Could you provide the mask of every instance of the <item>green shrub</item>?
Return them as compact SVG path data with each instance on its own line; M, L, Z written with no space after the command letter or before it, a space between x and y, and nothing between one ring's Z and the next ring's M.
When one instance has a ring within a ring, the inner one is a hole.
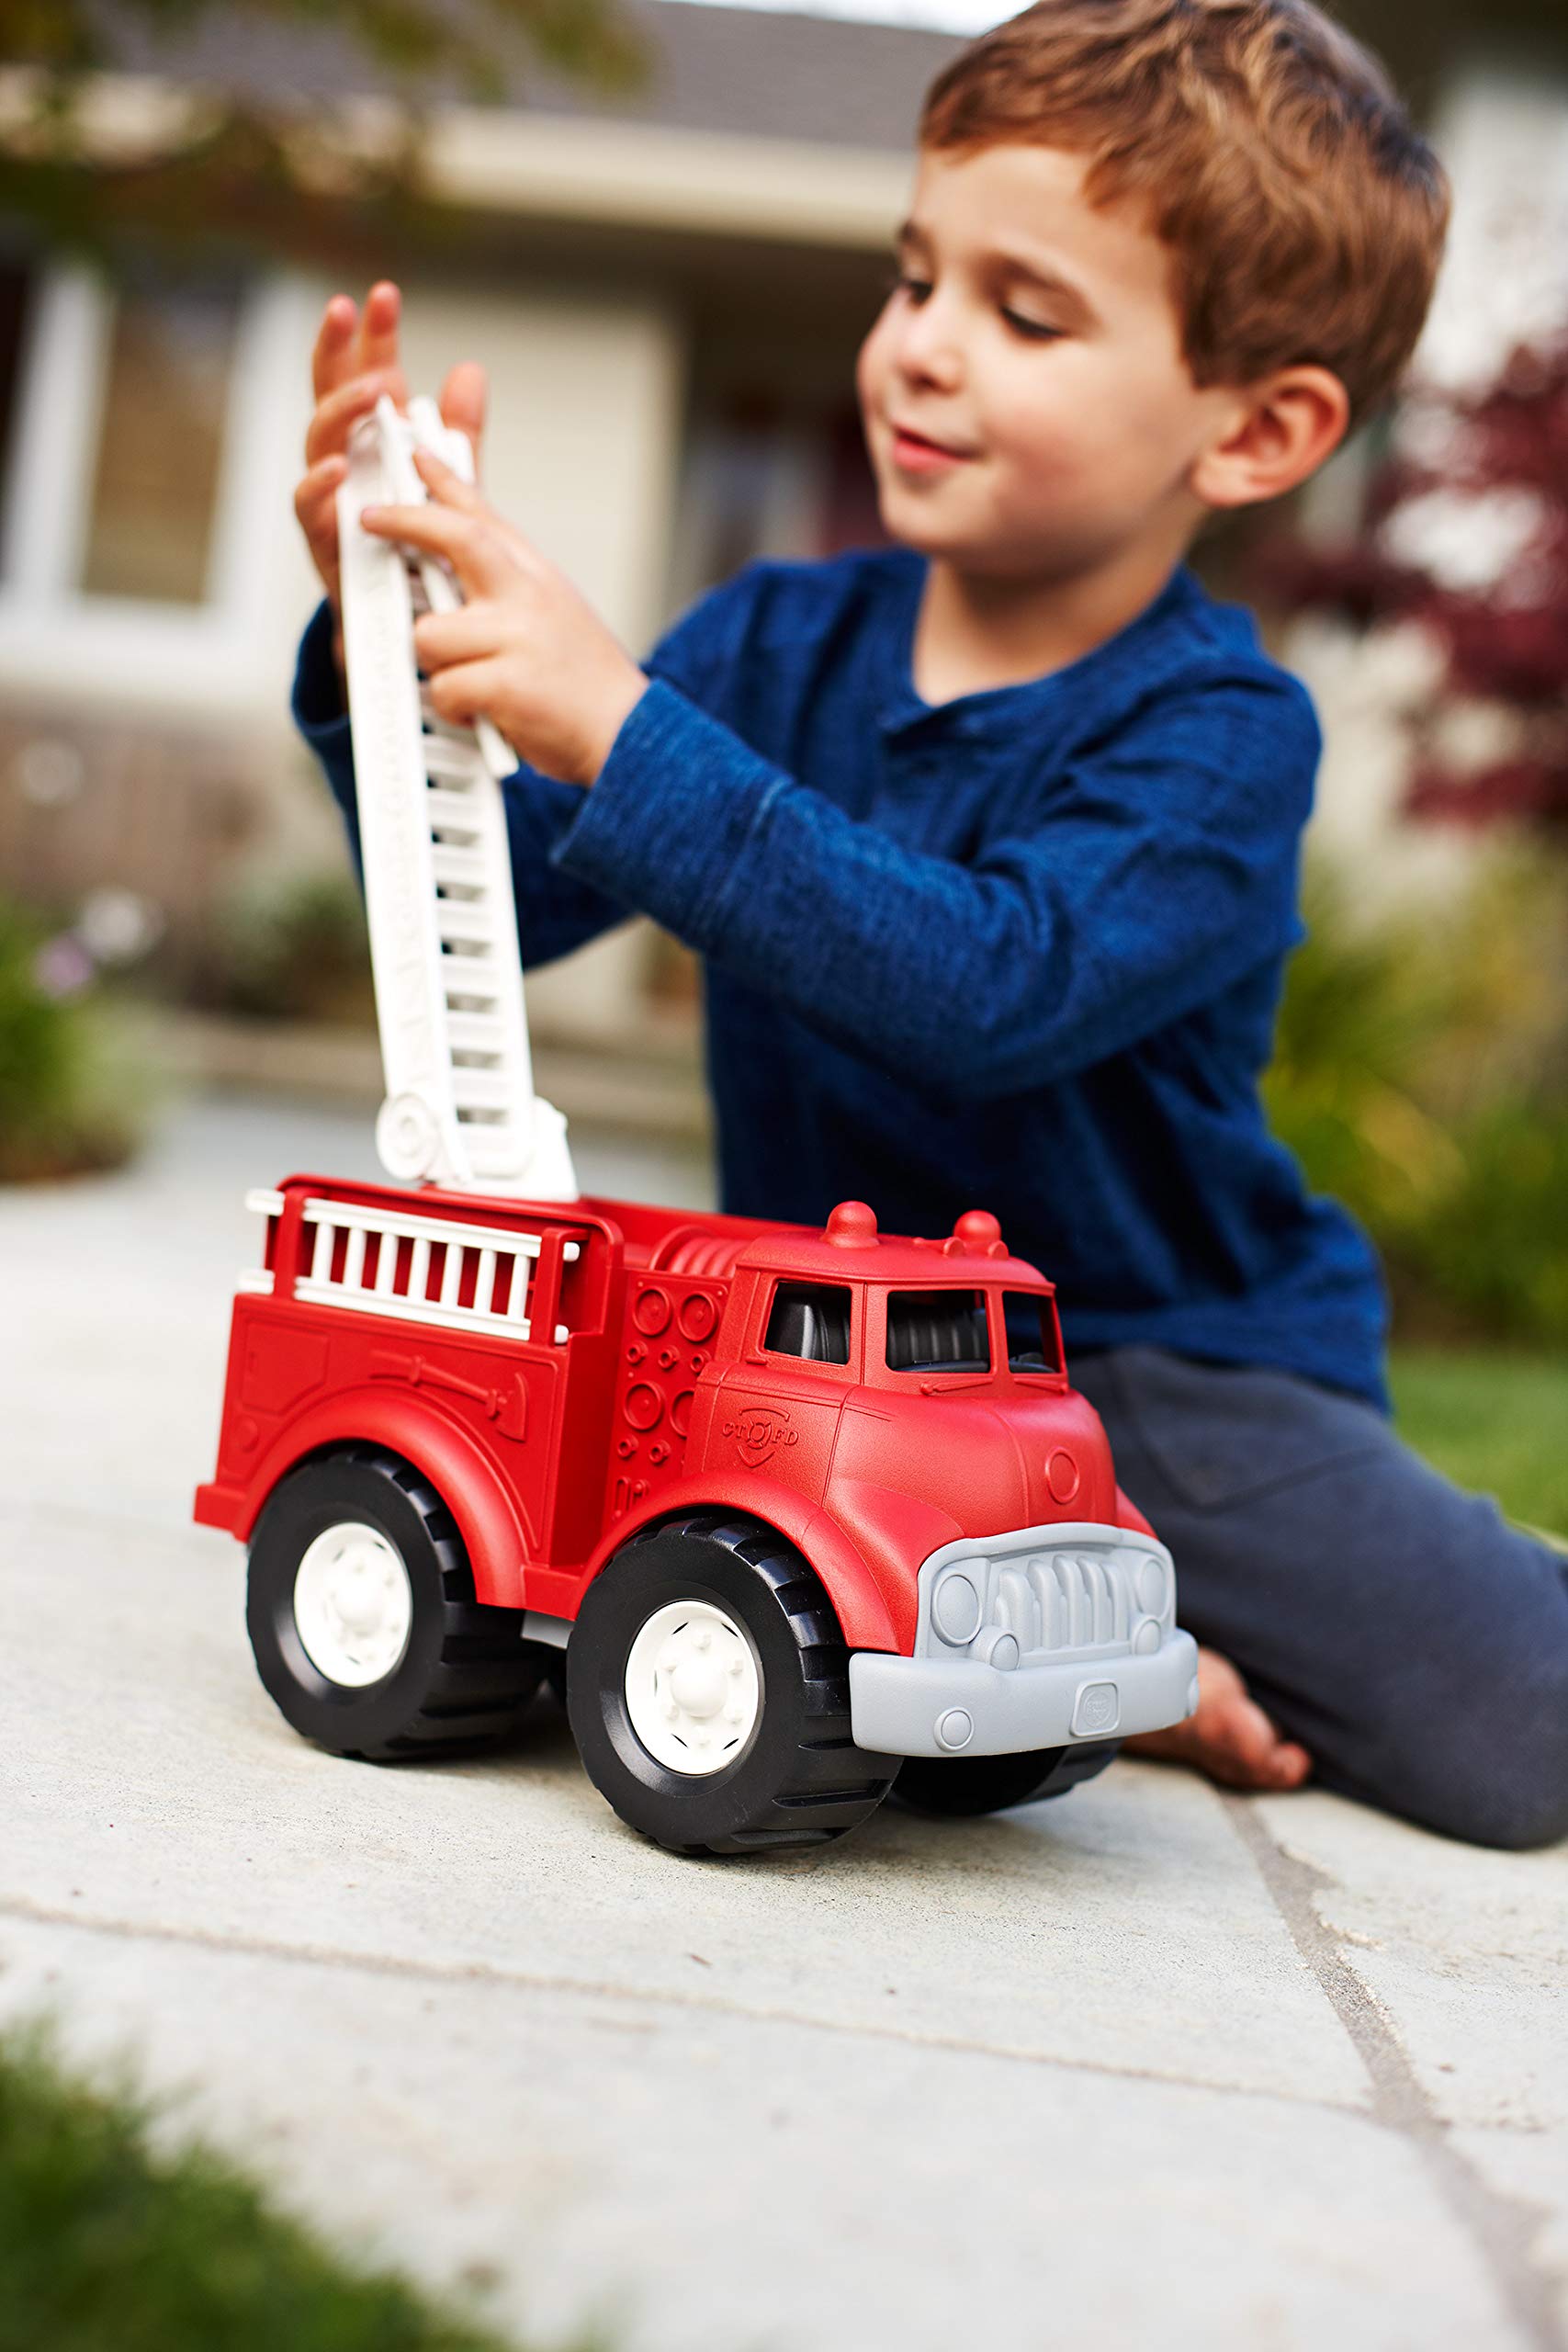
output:
M86 952L68 931L51 934L39 920L0 901L0 1182L30 1181L112 1167L128 1158L136 1136L122 1069L115 1070L116 1042L103 1009L92 992L93 965Z
M375 1017L368 937L362 900L350 876L318 871L250 884L225 907L203 960L196 991L203 1001L220 1009L263 1019L370 1023Z
M1307 893L1309 940L1292 961L1279 1025L1277 1057L1263 1088L1272 1127L1301 1159L1312 1185L1343 1201L1370 1229L1387 1262L1404 1329L1568 1346L1568 870L1551 857L1499 862L1465 907L1431 920L1386 923L1372 933L1355 923L1325 876L1314 874Z
M1467 1329L1513 1340L1568 1346L1568 1108L1538 1106L1515 1100L1467 1118L1457 1135L1461 1164L1457 1180L1441 1187L1420 1215L1395 1223L1387 1238L1393 1271L1404 1288L1441 1300Z

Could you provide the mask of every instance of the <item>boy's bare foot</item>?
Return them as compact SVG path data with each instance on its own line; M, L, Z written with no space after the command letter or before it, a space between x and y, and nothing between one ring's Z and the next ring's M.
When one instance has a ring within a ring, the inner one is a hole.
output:
M1179 1724L1125 1741L1124 1752L1185 1764L1227 1787L1287 1791L1300 1786L1311 1773L1312 1760L1304 1747L1284 1738L1272 1721L1250 1696L1237 1669L1219 1653L1201 1648L1199 1661L1199 1705L1194 1714Z

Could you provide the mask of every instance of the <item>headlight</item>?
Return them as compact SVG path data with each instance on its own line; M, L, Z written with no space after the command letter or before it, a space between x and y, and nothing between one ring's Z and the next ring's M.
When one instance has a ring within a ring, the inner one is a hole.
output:
M981 1614L980 1595L973 1579L960 1569L952 1569L938 1581L931 1603L932 1623L943 1641L955 1647L968 1644L979 1628Z

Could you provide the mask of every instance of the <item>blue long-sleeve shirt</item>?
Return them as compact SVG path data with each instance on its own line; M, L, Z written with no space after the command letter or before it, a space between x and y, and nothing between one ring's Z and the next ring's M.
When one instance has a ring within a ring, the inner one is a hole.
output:
M587 793L524 766L504 788L524 964L546 964L641 909L702 956L723 1206L735 1214L816 1222L841 1197L867 1198L887 1231L944 1233L966 1206L994 1209L1010 1249L1055 1280L1070 1351L1143 1341L1218 1362L1284 1368L1385 1405L1383 1286L1371 1245L1338 1204L1308 1195L1294 1160L1268 1133L1258 1099L1288 954L1300 938L1297 859L1321 742L1306 689L1264 654L1247 614L1212 600L1185 568L1133 624L1048 676L926 705L911 680L911 650L926 559L899 546L812 562L756 562L694 605L644 663L650 681ZM294 710L356 839L352 756L321 608L301 645Z

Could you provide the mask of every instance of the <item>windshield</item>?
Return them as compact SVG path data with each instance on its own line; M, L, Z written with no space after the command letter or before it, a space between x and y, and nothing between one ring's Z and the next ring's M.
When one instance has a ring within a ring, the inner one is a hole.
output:
M928 1374L986 1373L991 1366L984 1294L977 1289L890 1292L887 1302L886 1360L890 1370Z
M1059 1332L1052 1297L1046 1294L1008 1290L1002 1295L1010 1372L1060 1374L1063 1369Z

